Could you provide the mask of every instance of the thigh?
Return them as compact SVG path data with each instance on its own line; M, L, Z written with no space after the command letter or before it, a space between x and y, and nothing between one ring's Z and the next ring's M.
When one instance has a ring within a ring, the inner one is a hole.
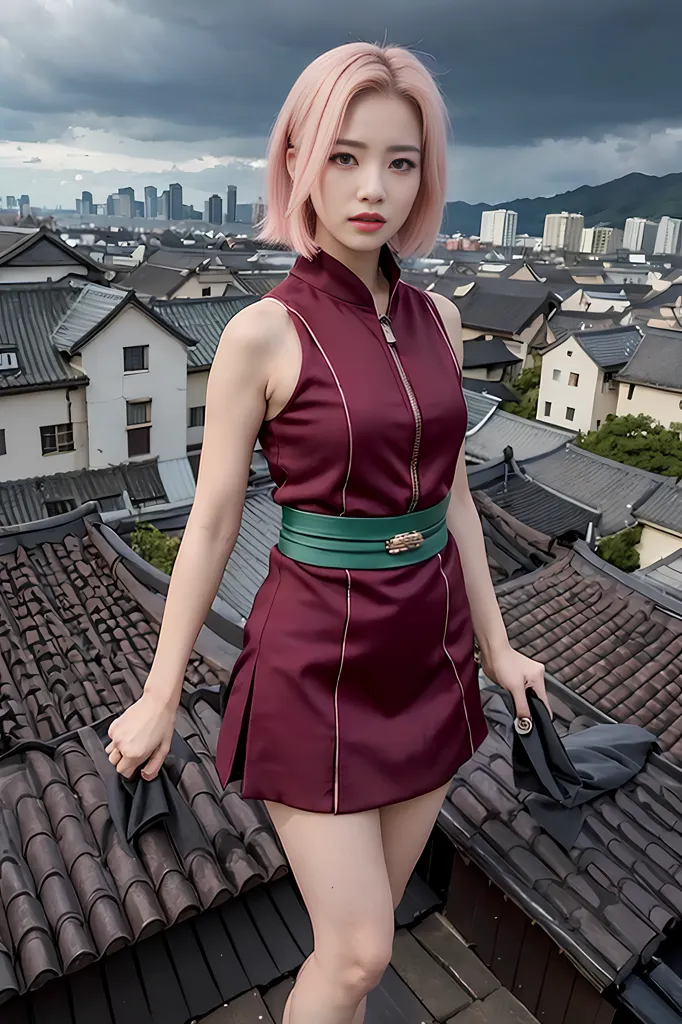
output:
M448 783L439 789L404 802L388 805L379 809L384 859L391 889L394 906L398 906L408 881L430 835L450 785Z
M376 953L378 946L390 952L394 926L392 896L384 855L379 810L345 814L317 813L303 811L265 800L268 810L311 918L315 940L316 956L328 951L334 956L354 953Z

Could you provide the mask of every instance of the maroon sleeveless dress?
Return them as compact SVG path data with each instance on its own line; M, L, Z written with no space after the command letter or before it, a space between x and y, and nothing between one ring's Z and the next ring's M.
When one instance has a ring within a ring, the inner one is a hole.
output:
M217 767L223 786L241 779L243 797L267 799L314 812L356 812L409 799L441 787L470 758L487 733L477 681L472 624L456 542L450 533L444 550L415 565L385 569L351 570L304 565L271 548L268 574L258 592L245 627L244 644L231 674L217 751ZM302 364L299 380L285 409L261 427L259 438L275 484L274 501L310 512L354 516L395 516L439 503L451 487L467 421L460 370L436 308L427 294L404 283L389 248L382 248L380 264L391 285L390 318L383 328L368 287L346 266L322 250L312 261L300 256L286 278L260 301L278 301L287 308L301 338Z

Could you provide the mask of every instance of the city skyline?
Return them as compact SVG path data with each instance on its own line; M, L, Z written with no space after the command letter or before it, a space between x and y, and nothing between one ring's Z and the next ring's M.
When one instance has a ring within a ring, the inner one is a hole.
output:
M5 0L1 9L0 193L28 192L44 207L70 207L81 189L106 197L124 182L140 195L147 184L162 192L171 181L181 183L188 203L200 208L208 195L223 194L226 179L234 181L247 202L263 194L267 134L292 83L306 64L324 49L358 38L388 40L412 46L436 74L452 120L454 145L449 156L448 198L499 203L516 196L550 196L584 184L596 184L633 171L661 175L682 167L682 99L676 86L676 29L682 28L682 9L660 0L642 6L637 0L577 0L570 6L554 2L551 20L539 0L520 0L509 6L492 0L425 0L417 6L407 0L378 0L372 6L353 0L334 12L306 0L292 0L285 10L273 5L264 20L255 5L225 5L211 0L192 9L174 0L20 0ZM126 37L126 60L101 41ZM564 71L580 60L581 72L568 80ZM628 68L628 88L623 90L622 68Z

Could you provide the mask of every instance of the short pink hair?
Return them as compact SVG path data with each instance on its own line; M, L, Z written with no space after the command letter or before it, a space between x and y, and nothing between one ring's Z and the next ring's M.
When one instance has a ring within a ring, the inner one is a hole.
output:
M430 253L441 226L446 194L446 152L449 121L445 104L434 79L420 60L406 48L365 43L352 43L339 46L322 54L306 67L292 87L272 129L268 147L267 191L268 209L257 235L258 239L288 246L311 260L318 250L314 240L315 214L310 197L312 189L327 163L350 101L361 92L373 90L411 100L420 111L422 126L422 152L420 188L407 221L391 241L391 247L401 256ZM296 172L293 182L286 167L286 153L290 143L297 148Z

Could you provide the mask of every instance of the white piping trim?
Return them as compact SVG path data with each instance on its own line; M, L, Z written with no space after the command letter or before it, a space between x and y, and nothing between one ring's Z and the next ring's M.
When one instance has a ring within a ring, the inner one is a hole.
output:
M462 379L462 369L455 353L451 342L444 328L439 315L434 307L433 299L428 295L426 302L427 307L446 343L456 369L460 382ZM416 291L422 291L409 284L408 287L412 287ZM426 295L426 292L421 293Z
M438 556L440 571L445 582L446 590L446 607L444 631L442 643L443 649L451 664L461 691L462 701L468 732L471 751L472 757L475 752L467 708L466 705L465 692L458 672L454 662L446 646L447 626L448 626L450 602L450 592L448 579L443 569L441 554L439 551Z
M340 662L334 692L335 747L334 768L333 813L337 813L339 804L339 775L340 741L338 697L339 685L344 664L347 637L350 620L351 580L350 572L346 568L347 581L346 612Z
M322 346L304 317L296 310L289 306L281 300L273 296L263 296L263 299L269 299L278 303L290 313L295 314L304 325L324 358L332 374L341 397L347 422L348 429L349 449L348 468L342 491L342 509L341 516L346 514L346 491L350 476L353 453L353 440L351 422L348 407L344 393L334 369Z

